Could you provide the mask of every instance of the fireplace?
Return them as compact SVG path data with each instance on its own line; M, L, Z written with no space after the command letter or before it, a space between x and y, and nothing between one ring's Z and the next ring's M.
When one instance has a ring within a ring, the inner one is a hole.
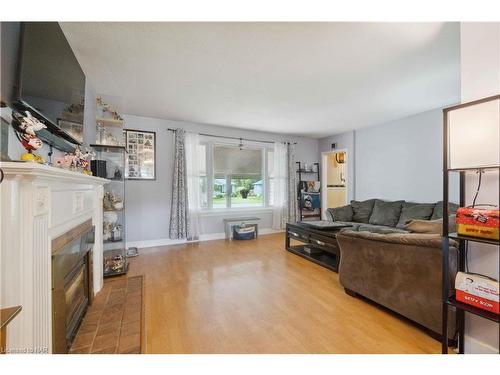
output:
M91 263L94 238L94 228L89 220L52 241L52 326L53 336L52 345L53 353L67 353L69 349L93 295L92 280L92 268Z

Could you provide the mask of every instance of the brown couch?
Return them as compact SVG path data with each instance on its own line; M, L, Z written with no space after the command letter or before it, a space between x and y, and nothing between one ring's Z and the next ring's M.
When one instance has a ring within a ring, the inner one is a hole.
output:
M337 238L341 252L339 271L340 282L348 294L353 295L358 294L383 306L421 325L437 335L441 335L442 319L442 262L441 239L439 234L403 234L399 233L389 234L382 234L344 230L338 234ZM450 248L450 285L454 285L453 281L457 271L457 249L454 242ZM455 332L455 323L454 312L450 312L448 332L451 339Z

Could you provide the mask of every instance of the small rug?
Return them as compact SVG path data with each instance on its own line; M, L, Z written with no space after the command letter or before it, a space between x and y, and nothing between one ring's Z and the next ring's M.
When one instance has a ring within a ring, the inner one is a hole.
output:
M142 350L143 314L143 275L140 276L105 280L104 286L94 299L92 304L88 309L70 349L70 354L140 354Z

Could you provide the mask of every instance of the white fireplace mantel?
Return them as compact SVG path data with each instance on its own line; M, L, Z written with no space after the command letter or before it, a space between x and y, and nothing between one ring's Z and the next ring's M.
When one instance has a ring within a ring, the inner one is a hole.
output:
M62 169L28 162L0 162L0 167L4 173L4 179L0 186L0 307L22 305L22 312L9 326L7 340L7 351L12 352L52 352L51 251L51 240L90 219L95 227L95 243L93 249L93 276L94 294L102 288L103 278L102 202L103 194L103 186L108 180Z

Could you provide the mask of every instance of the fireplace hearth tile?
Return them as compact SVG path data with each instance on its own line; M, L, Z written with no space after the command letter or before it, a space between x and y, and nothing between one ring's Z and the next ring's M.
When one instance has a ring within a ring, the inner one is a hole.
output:
M80 327L78 332L79 334L96 333L98 327L98 323L88 323L84 322Z
M91 346L89 346L91 345L79 348L72 348L69 353L70 354L90 354Z
M97 336L100 336L112 333L116 335L117 337L120 333L120 331L121 321L118 321L118 320L113 322L105 324L99 325L99 327L97 331L96 338L97 340Z
M116 354L116 346L113 346L99 350L94 351L90 354Z
M94 299L93 304L89 307L69 353L78 354L90 353L95 354L137 354L141 353L141 340L143 299L142 290L143 280L142 276L127 278L119 278L106 280L103 289Z
M88 346L92 345L95 336L95 332L90 332L92 333L84 333L82 334L78 333L72 346L72 349L79 349Z
M137 348L140 348L140 334L133 334L131 335L125 336L121 336L120 339L118 348L118 352L121 353L137 352Z
M119 333L119 331L115 332L114 332L95 337L94 342L92 346L92 352L93 352L107 348L112 347L116 347L118 343Z
M140 332L141 327L140 326L140 322L133 322L129 323L124 323L121 328L121 335L123 336L127 336L135 334L139 334Z

